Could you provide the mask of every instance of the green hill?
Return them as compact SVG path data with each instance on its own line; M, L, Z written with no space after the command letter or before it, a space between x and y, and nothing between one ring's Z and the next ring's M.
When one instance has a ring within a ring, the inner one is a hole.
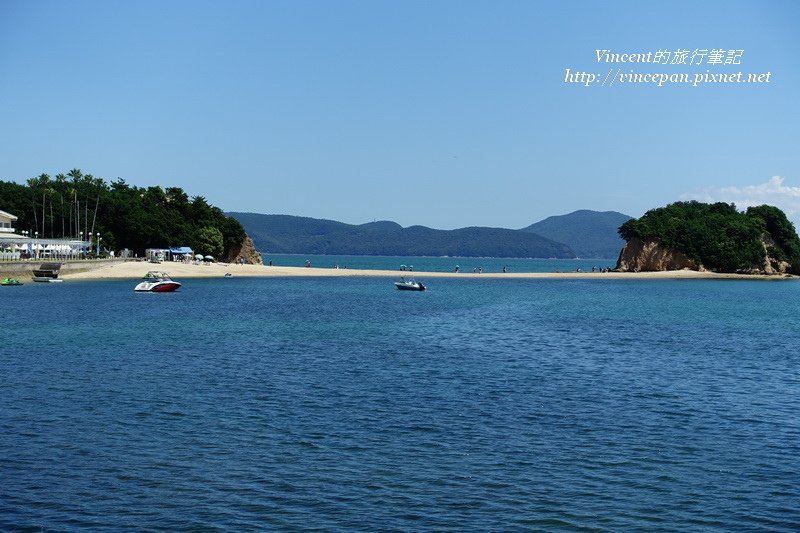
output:
M755 271L763 269L766 260L789 263L787 270L793 273L800 273L800 241L793 225L779 208L766 205L748 208L745 212L739 212L733 204L720 203L710 204L693 201L674 203L661 208L652 209L639 219L629 220L620 227L620 234L625 240L658 241L664 246L682 253L708 269L720 272Z
M616 259L625 244L624 240L619 237L618 230L621 225L633 217L621 213L612 211L601 212L589 210L579 210L569 214L549 217L541 221L522 229L521 231L532 232L552 240L567 244L580 258L593 258Z
M334 221L293 216L232 212L227 214L239 221L261 251L269 253L290 253L407 256L433 256L571 258L576 256L568 246L533 233L499 228L471 227L452 230L438 230L420 226L403 227L389 220L358 225L352 225Z

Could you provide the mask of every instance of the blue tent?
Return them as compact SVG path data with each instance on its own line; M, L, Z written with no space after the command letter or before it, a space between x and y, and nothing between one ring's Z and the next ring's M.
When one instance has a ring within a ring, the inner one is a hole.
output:
M173 247L169 249L170 256L175 260L184 260L188 256L193 255L193 250L189 247L183 246L185 247Z

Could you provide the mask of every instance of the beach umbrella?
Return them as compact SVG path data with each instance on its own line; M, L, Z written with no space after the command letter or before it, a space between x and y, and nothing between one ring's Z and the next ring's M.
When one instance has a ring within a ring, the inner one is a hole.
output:
M207 255L204 258L205 261L213 262L215 260L213 256Z
M200 261L204 260L204 256L200 254L197 254L194 256L196 260L200 260Z

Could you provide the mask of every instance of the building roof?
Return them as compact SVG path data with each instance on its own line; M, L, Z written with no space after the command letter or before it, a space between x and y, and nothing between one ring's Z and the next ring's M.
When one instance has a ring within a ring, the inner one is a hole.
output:
M19 218L18 217L4 211L0 210L0 216L9 218L13 221L15 221Z
M176 247L170 248L170 252L174 254L189 254L193 253L193 250L189 247L184 246L182 247Z

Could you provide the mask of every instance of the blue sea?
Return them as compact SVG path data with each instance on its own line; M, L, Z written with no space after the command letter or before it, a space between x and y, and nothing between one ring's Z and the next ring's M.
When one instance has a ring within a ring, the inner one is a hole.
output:
M274 266L282 266L303 267L307 260L312 267L384 270L399 270L403 268L416 271L437 272L453 272L457 266L461 272L472 272L478 269L486 273L500 273L505 266L507 272L521 273L540 272L573 272L577 270L589 271L593 269L614 268L617 259L542 259L508 258L440 257L374 256L326 255L265 254L262 259L266 265L271 260Z
M800 520L800 281L430 279L426 293L396 291L389 278L235 278L185 280L179 292L164 294L133 293L133 281L77 282L0 287L4 315L0 357L0 531L124 530L165 531L799 531Z

